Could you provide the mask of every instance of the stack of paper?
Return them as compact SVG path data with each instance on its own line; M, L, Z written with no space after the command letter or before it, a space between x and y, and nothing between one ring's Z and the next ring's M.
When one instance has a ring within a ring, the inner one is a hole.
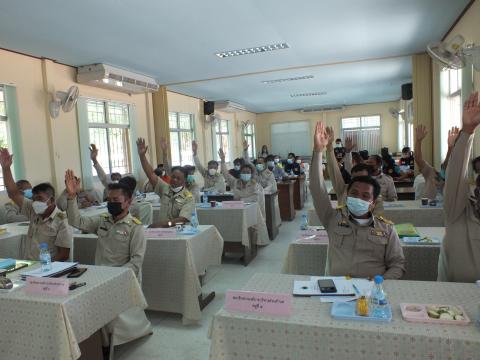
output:
M78 266L78 262L51 262L51 270L47 271L42 271L41 267L36 268L36 269L24 272L20 274L21 278L24 279L29 276L40 277L54 277L57 275L68 272L68 271L73 269Z

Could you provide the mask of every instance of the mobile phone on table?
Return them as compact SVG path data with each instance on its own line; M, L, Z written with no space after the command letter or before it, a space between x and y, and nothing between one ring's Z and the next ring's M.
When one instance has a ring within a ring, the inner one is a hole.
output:
M319 288L321 292L322 293L336 293L337 291L334 281L331 279L321 279L319 280L318 281Z
M77 278L84 274L87 270L87 268L75 268L68 276L67 274L67 278Z

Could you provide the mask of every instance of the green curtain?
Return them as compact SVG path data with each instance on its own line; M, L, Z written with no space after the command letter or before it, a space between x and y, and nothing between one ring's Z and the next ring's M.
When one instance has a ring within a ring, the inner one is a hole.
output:
M4 86L4 91L6 103L6 110L9 126L11 142L11 151L14 155L14 176L16 180L23 179L25 178L25 173L24 158L22 149L21 136L20 130L18 109L16 93L16 86Z
M132 171L132 175L139 181L141 173L141 165L139 157L137 150L136 142L137 138L136 124L137 122L136 109L134 105L129 105L130 125L130 145L131 153Z

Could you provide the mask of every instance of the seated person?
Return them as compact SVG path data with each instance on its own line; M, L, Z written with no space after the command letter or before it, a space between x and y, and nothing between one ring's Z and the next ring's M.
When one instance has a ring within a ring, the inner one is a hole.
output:
M444 281L474 283L480 278L480 175L476 176L476 182L472 187L468 177L468 167L475 131L480 126L480 105L478 101L478 93L473 93L465 103L462 116L462 127L451 153L451 158L446 169L446 180L444 190L444 207L446 232L441 246L438 270L438 281Z
M401 170L400 170L399 166L396 165L395 161L391 155L387 154L382 156L382 172L387 175L395 179L405 178L406 176L402 174Z
M240 170L242 166L245 163L243 158L236 158L233 163L234 165L234 167L233 168L229 170L229 174L234 177L238 179L240 179Z
M225 162L225 154L221 148L219 151L219 156L221 160L221 170L230 188L234 195L234 200L241 200L245 202L254 202L258 204L257 218L258 218L257 224L255 228L257 232L257 245L266 245L270 243L265 221L265 203L263 187L254 179L254 172L255 172L250 164L244 164L241 169L240 179L236 179L228 173Z
M375 202L380 192L380 188L377 182L370 177L355 177L348 186L346 206L335 210L331 207L323 175L322 154L329 141L323 122L318 122L316 128L314 139L314 152L312 162L310 179L310 188L316 213L327 231L330 240L328 248L326 275L337 276L348 276L361 278L372 277L376 275L382 275L387 279L399 279L403 276L405 269L405 261L399 238L392 223L371 213L375 206Z
M143 138L137 139L137 149L143 169L149 180L154 187L154 191L160 196L160 216L159 223L153 224L149 227L172 227L179 223L186 223L190 221L192 213L195 211L195 201L192 194L186 188L186 181L187 175L185 171L182 167L173 167L171 171L171 180L169 185L156 175L152 167L145 156L148 149Z
M184 168L187 174L186 185L187 190L191 192L193 196L196 203L200 203L201 201L200 190L200 186L197 184L195 176L195 170L196 170L195 166L187 165L185 165Z
M4 205L5 219L6 223L10 223L28 221L28 217L20 213L21 208L12 201L10 201ZM16 183L17 189L22 193L25 198L30 199L32 198L32 186L29 181L25 180L18 180Z
M269 166L268 164L270 170L272 171L276 180L281 180L285 177L287 177L287 173L285 171L281 161L279 155L270 155L267 159L267 165L270 160ZM273 159L273 165L271 162Z
M156 175L162 179L165 183L170 183L170 175L171 169L168 157L168 151L169 147L167 142L163 136L160 140L160 144L162 151L163 160L163 164L158 164L156 169L154 171ZM142 193L154 192L153 187L148 179L144 183L142 189Z
M296 155L293 153L289 153L285 164L284 167L284 171L290 176L294 174L295 170L295 168L297 168L300 166L295 162L296 158Z
M73 238L71 229L68 224L65 214L58 209L55 203L55 190L50 184L46 183L39 184L32 189L32 199L25 198L23 193L16 186L11 172L12 158L7 149L3 148L0 151L0 163L2 167L5 186L9 197L21 210L21 214L25 216L29 219L30 223L26 237L25 244L21 258L27 260L39 261L39 247L41 243L47 243L52 261L67 261L70 257L70 250L72 246Z
M226 190L226 186L224 176L218 171L219 165L217 161L213 160L209 161L207 165L208 169L206 170L203 166L200 160L197 155L198 146L195 140L192 143L193 157L195 165L199 172L204 178L204 185L203 192L209 192L224 193Z
M414 155L410 148L410 147L407 146L402 149L402 154L399 163L400 166L402 171L414 170Z
M100 181L104 187L103 200L106 200L107 194L107 188L109 183L118 183L122 176L120 173L116 172L111 173L109 180L104 170L100 164L97 159L99 150L95 144L91 144L90 151L90 157L92 161L98 177Z
M95 265L118 267L125 267L131 269L141 284L141 273L146 247L146 243L142 223L128 212L132 203L132 192L130 187L123 182L109 184L107 191L107 205L108 213L95 216L81 216L78 209L76 197L79 190L77 181L72 170L67 170L65 178L67 197L67 205L68 223L74 227L88 233L96 234L98 237L95 255ZM111 323L105 329L109 334L113 333L112 340L115 346L144 336L152 333L151 325L142 309L135 307L123 312ZM116 333L121 335L116 338Z
M153 218L153 207L150 202L146 201L142 198L138 200L136 197L132 197L132 202L129 210L130 214L141 221L143 225L148 225L152 224ZM125 176L120 179L119 184L122 184L128 187L133 194L135 194L136 190L137 183L136 179L132 176Z
M343 146L342 141L339 137L335 141L335 150L334 148L335 157L337 158L337 162L338 161L344 158L346 153L346 148Z
M296 166L293 169L293 171L294 175L299 176L303 174L304 174L304 167L303 162L300 156L296 156L295 158L295 162Z
M345 154L343 158L343 165L345 169L348 173L351 173L353 167L358 164L363 162L363 160L359 154L360 153L352 152L352 150L357 146L354 142L352 137L346 137L345 140ZM327 126L327 130L330 134L331 131L331 136L333 136L333 128Z
M382 171L382 158L378 155L372 155L366 162L372 169L372 177L377 181L381 188L381 193L383 200L389 202L396 201L398 198L395 186L393 180L390 176L385 175Z
M277 184L273 173L266 165L265 158L259 157L255 162L255 166L256 170L255 179L263 188L264 194L271 194L277 192ZM248 156L248 149L249 145L247 141L243 141L244 151L244 159L245 163L251 165L250 160Z
M78 186L79 193L77 193L77 197L78 205L80 209L87 208L95 205L99 205L100 201L97 194L95 190L85 190L81 189L80 184L80 179L77 177L76 179ZM67 194L64 190L58 198L57 197L56 203L59 209L66 212L67 202Z

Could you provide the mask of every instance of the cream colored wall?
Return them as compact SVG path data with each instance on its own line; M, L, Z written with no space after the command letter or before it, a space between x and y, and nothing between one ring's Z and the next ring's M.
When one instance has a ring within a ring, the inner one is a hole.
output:
M281 122L309 120L310 124L312 138L316 121L324 121L327 126L333 126L336 135L340 134L341 126L341 118L366 115L381 115L381 134L382 146L386 146L392 151L397 151L398 143L398 123L389 113L389 108L399 108L399 101L370 104L347 106L344 110L327 112L303 113L299 111L291 111L268 113L257 114L256 139L258 148L265 144L270 150L271 146L271 124ZM300 154L303 155L311 155L309 154Z
M18 106L21 144L23 150L26 176L33 184L44 181L48 181L57 186L58 190L62 190L65 170L69 168L80 174L81 169L76 109L68 113L61 112L57 119L50 118L48 111L48 103L51 98L50 93L60 90L64 91L73 85L78 85L81 96L124 102L135 106L137 115L136 130L138 136L145 137L154 145L153 128L153 118L151 100L151 94L130 95L75 83L75 68L58 64L48 60L42 60L6 51L0 49L0 83L15 85L17 90L17 102ZM150 160L155 161L153 153Z

